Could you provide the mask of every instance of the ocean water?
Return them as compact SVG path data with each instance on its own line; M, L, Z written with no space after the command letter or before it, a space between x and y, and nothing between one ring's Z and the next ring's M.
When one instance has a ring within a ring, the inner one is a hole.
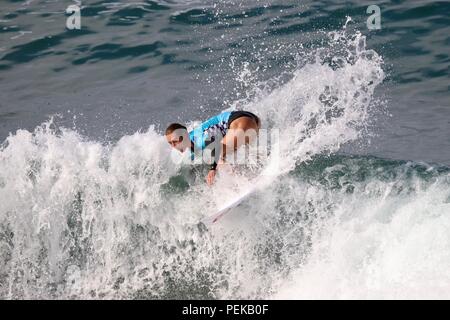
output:
M251 1L126 1L4 0L0 7L0 299L329 299L383 299L450 298L450 106L449 83L450 47L450 3L445 1ZM177 164L161 132L169 122L182 121L190 126L223 110L245 109L259 114L263 128L279 134L270 146L270 156L231 175L223 172L211 188L204 183L205 168ZM198 221L247 188L261 171L269 174L270 182L210 230ZM81 7L81 30L67 30L65 8L74 4ZM373 3L381 8L381 30L368 30L366 8Z

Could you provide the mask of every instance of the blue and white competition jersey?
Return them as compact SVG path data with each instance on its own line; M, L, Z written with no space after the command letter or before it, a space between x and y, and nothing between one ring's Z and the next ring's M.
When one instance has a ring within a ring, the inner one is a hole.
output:
M226 135L228 128L228 121L232 112L224 112L209 119L193 129L189 134L190 138L194 145L194 148L198 150L204 150L212 141L211 137L223 137Z

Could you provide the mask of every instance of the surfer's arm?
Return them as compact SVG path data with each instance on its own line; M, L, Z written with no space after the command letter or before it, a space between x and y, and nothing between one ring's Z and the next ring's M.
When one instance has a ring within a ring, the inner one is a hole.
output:
M230 133L223 137L220 143L220 149L216 157L215 155L213 164L211 164L210 169L206 178L208 184L211 185L213 184L216 173L219 168L225 165L225 160L227 155L227 151L231 153L235 152L238 146L238 135Z
M224 161L226 154L226 137L224 137L221 142L220 145L220 149L218 154L219 155L214 157L214 162L210 165L210 169L206 178L208 185L212 185L213 184L217 169L224 163Z

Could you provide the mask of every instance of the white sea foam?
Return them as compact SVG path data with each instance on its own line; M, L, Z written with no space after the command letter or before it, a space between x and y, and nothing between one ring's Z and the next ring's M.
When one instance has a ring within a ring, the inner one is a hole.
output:
M260 165L271 175L270 183L235 211L213 230L207 231L198 221L251 184L249 177L244 174L238 179L224 172L212 189L204 184L202 173L186 188L179 171L190 170L171 162L170 149L163 136L150 127L146 132L123 137L111 147L85 139L75 131L56 127L51 120L32 132L20 129L6 140L0 152L0 298L179 298L292 298L449 297L449 254L448 182L445 174L436 173L431 182L420 177L399 176L383 179L376 176L377 170L393 174L405 167L370 168L371 176L361 180L357 170L366 164L337 164L323 171L314 168L315 178L307 180L292 173L300 165L322 153L334 153L344 144L360 137L374 106L373 93L377 85L383 81L382 59L373 51L366 49L364 38L361 34L348 35L343 31L331 34L329 46L314 50L284 82L269 90L257 90L238 105L261 116L264 129L279 129L278 158L270 157ZM248 64L242 70L248 76Z

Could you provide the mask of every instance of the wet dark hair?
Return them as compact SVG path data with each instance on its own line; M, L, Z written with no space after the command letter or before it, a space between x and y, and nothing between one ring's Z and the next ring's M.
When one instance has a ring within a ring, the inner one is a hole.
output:
M187 131L187 127L184 126L184 125L177 123L172 123L167 127L165 131L165 135L169 135L170 134L176 130L179 129L183 129Z

